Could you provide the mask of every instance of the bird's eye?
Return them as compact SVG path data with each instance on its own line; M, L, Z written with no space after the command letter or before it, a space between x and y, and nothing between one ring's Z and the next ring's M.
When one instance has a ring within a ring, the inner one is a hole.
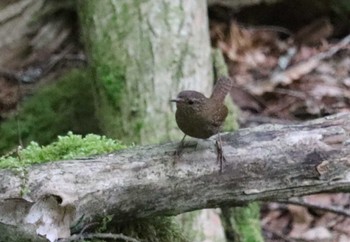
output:
M194 104L194 101L192 100L188 100L188 104L190 105Z

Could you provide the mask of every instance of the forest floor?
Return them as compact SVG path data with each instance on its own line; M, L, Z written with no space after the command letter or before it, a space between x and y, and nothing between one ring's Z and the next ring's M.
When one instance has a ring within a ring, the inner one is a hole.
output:
M345 35L335 38L332 34L335 28L327 18L320 18L311 22L292 34L284 29L276 27L243 26L239 22L232 20L223 22L216 19L210 19L210 33L213 46L219 48L223 51L230 74L234 81L234 86L231 92L232 99L241 111L239 122L241 127L248 127L268 123L279 123L283 124L294 123L350 110L350 38ZM343 242L350 241L350 194L322 194L307 196L300 199L293 204L287 203L267 203L262 206L261 222L266 241L330 241ZM49 52L35 52L24 61L7 63L6 68L0 69L0 123L15 114L22 104L35 90L44 86L66 69L85 66L86 60L82 47L77 42L70 42L67 38L56 44L57 48L51 48Z
M278 123L282 124L295 123L341 112L350 112L350 37L332 38L333 27L328 18L319 18L304 26L298 32L282 37L286 32L277 27L244 27L235 21L211 22L211 33L212 43L224 52L230 75L235 82L230 96L241 111L240 122L241 127L249 127L266 123ZM265 203L262 210L261 222L266 241L328 241L341 242L350 241L350 194L342 194L321 194L308 196L298 199L295 204L281 203Z

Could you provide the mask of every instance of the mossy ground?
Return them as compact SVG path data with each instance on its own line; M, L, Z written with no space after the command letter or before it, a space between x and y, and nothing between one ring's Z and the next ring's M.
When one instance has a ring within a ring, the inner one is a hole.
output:
M47 144L55 140L58 135L65 135L69 131L79 134L96 133L100 133L95 115L93 96L88 71L75 69L70 71L57 80L55 84L44 87L32 96L21 102L18 114L1 123L0 126L0 155L9 151L19 145L20 138L24 146L28 144L33 140L41 144Z

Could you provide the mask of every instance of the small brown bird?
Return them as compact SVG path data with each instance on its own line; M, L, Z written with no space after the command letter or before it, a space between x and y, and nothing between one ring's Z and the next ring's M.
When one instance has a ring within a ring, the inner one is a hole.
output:
M184 140L187 135L195 138L206 139L220 132L221 127L228 114L228 110L224 103L224 99L232 87L232 82L230 78L226 77L220 77L214 87L213 92L210 98L205 97L202 93L190 90L183 91L179 93L176 99L172 99L171 101L176 103L177 108L175 116L176 116L176 121L178 126L185 134L180 144L180 148L182 148ZM220 171L222 170L222 166L225 159L222 153L221 139L219 134L217 144L218 156L218 161L220 164Z

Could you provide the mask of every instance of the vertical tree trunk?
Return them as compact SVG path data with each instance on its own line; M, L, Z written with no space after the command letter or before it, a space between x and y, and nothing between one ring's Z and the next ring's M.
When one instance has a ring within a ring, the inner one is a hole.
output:
M190 1L182 0L178 1L166 0L153 1L123 0L110 0L102 1L86 0L80 2L81 21L83 25L85 41L96 80L98 115L102 129L109 135L127 142L142 143L160 142L181 134L176 127L173 108L169 101L173 97L182 89L193 89L209 94L212 86L212 70L211 66L206 1Z
M209 95L212 87L212 72L206 0L192 1L181 0L177 1L169 0L152 1L148 0L106 0L102 2L93 0L80 0L78 6L88 55L95 79L97 114L102 130L109 136L131 143L149 143L165 141L182 135L175 122L174 111L175 107L168 101L176 96L180 90L189 89L197 90ZM166 241L184 241L181 236L170 235L177 229L170 229L172 222L149 220L147 226L143 226L143 232L156 229L163 236L167 237ZM137 221L127 227L140 227ZM156 240L161 242L163 237Z

